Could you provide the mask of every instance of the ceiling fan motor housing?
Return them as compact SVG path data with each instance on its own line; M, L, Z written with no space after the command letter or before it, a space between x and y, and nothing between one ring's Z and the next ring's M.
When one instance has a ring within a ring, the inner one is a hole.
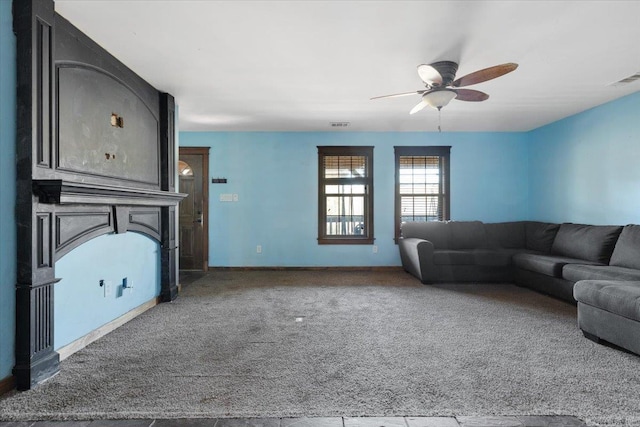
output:
M438 71L442 77L443 83L439 86L444 87L451 85L455 78L456 73L458 68L458 64L454 62L450 61L441 61L429 64Z

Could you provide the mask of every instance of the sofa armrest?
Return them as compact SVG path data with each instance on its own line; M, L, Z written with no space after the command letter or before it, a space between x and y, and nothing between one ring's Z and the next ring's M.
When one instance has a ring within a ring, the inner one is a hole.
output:
M399 241L399 247L402 265L405 270L419 279L424 283L428 282L429 272L433 272L433 259L434 247L433 243L427 240L416 238L401 238Z

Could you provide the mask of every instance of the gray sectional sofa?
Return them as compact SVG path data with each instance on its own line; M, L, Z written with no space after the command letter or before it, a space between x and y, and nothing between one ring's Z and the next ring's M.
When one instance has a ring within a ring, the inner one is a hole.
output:
M567 223L559 224L531 221L495 223L483 223L479 221L449 221L445 222L408 222L402 224L402 236L398 242L403 268L424 283L457 282L510 282L536 290L578 305L578 322L586 337L595 340L602 339L640 354L640 225L612 226L601 226Z

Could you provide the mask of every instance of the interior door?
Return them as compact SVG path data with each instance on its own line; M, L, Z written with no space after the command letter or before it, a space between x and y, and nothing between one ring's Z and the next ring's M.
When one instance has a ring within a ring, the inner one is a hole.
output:
M179 157L179 191L189 195L180 202L179 211L179 269L184 270L207 270L208 262L208 190L207 180L208 174L208 148L197 148L181 147Z

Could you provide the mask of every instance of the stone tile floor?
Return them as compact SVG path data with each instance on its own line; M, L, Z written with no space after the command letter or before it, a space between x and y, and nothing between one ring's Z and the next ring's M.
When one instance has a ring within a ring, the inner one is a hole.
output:
M460 416L458 417L344 417L312 418L239 418L203 419L191 418L187 419L103 420L79 421L44 421L22 422L0 422L0 427L345 427L567 427L588 426L576 417L566 416L508 416L488 417Z

